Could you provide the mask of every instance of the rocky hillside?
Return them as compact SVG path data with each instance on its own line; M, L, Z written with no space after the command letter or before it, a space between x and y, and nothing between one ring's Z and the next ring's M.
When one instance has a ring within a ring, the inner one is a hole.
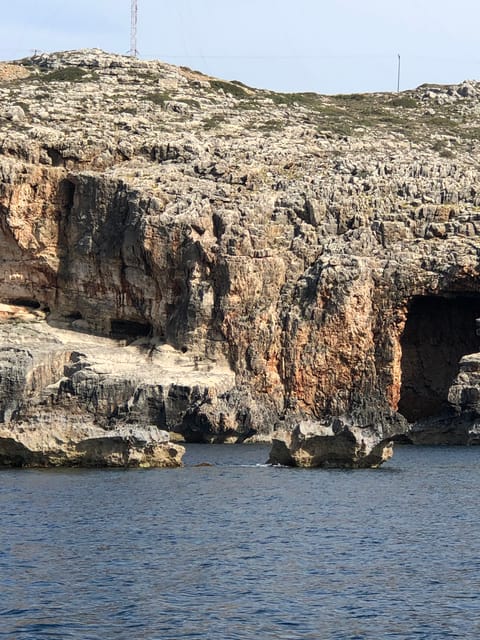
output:
M402 94L363 94L332 96L275 93L209 77L193 70L90 50L43 55L0 66L0 303L42 309L50 326L131 341L142 335L190 360L193 368L221 371L219 384L181 382L182 370L167 383L148 421L202 441L264 437L304 419L328 422L331 418L378 431L385 438L408 431L405 425L463 411L459 391L453 404L447 398L462 356L479 350L474 321L480 314L480 84L468 81L456 86L425 85ZM11 418L19 421L29 402L41 403L41 393L22 393ZM165 397L183 397L181 408L169 423L162 408ZM128 416L128 403L123 394L102 416ZM47 385L58 381L65 372L53 366Z

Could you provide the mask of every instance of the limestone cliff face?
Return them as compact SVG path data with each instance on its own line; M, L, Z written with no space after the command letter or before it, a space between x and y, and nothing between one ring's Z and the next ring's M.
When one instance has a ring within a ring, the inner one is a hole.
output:
M219 81L190 70L91 51L42 55L22 62L0 83L2 140L0 147L0 301L48 309L48 322L87 332L130 340L147 335L200 363L218 363L235 374L233 383L191 398L177 414L175 424L160 424L197 440L264 436L300 420L347 416L359 427L386 428L386 436L405 431L406 424L444 411L461 356L478 350L474 319L480 315L480 201L478 124L480 89L474 82L452 87L425 86L402 95L316 96L312 94L283 95Z

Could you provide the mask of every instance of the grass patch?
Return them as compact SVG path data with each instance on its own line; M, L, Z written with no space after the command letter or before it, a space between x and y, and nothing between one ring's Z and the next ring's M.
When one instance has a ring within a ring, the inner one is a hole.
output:
M30 111L30 105L27 103L23 101L18 101L17 100L16 105L22 108L25 114L28 114Z
M337 94L331 97L335 100L348 103L352 102L356 103L359 102L363 102L367 100L366 94L356 93L353 94Z
M437 140L432 146L432 150L438 152L441 157L446 158L451 158L455 155L454 154L451 149L447 146L445 141L439 140Z
M38 78L45 82L81 82L97 80L99 75L87 71L79 67L71 66L58 69L40 76ZM36 80L36 77L31 78Z
M177 98L177 102L180 102L188 105L195 108L199 109L202 107L201 106L200 102L194 99L186 98Z
M409 109L413 109L418 107L418 103L416 99L410 96L399 96L401 97L394 98L389 101L389 105L395 107L399 107Z
M188 73L190 73L204 77L208 79L210 77L206 75L206 74L202 72L191 68L187 66L180 66L179 68L185 72Z
M256 111L261 107L256 99L243 99L238 102L235 106L236 109L243 111Z
M206 130L210 130L218 127L222 124L226 122L226 119L224 115L217 114L208 118L203 121L203 128Z
M263 95L273 101L276 105L295 106L302 106L313 109L317 109L323 105L321 98L318 94L311 92L299 93L264 92Z
M132 106L127 106L123 107L119 107L114 109L115 112L122 113L127 113L133 116L137 116L137 108Z
M165 91L163 92L153 92L145 95L145 99L146 99L155 104L159 106L164 107L166 102L172 99L171 94Z
M276 119L271 119L257 126L257 130L266 132L281 131L285 129L285 125L284 121Z
M463 138L467 140L480 140L480 127L473 127L469 128L463 128L459 129L458 134Z
M219 80L210 80L210 85L213 90L218 91L222 90L224 93L229 94L239 99L247 97L249 95L245 88L236 82L231 82Z
M448 158L446 159L452 158L454 157L454 153L449 149L444 149L440 151L439 154L442 158Z
M157 73L147 71L145 72L138 72L134 73L136 79L149 82L157 82L160 78L161 76Z

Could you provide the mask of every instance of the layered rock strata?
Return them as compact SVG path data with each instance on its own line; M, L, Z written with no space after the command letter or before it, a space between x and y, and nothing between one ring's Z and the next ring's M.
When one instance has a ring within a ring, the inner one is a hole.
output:
M164 421L156 404L147 423L183 433L188 440L212 441L268 438L285 427L312 420L327 425L336 419L361 430L373 428L381 435L387 415L389 433L405 434L408 425L443 413L461 356L478 351L474 322L480 315L479 258L480 210L479 164L480 88L474 81L447 87L427 85L406 93L341 96L273 93L215 79L187 69L90 50L37 56L20 62L0 74L0 260L0 301L44 309L51 323L65 323L86 333L132 340L142 337L172 349L198 364L210 362L214 371L229 369L229 385L185 396L173 422ZM6 392L13 422L29 402L18 401L18 381ZM11 378L7 364L1 379Z
M83 424L80 417L74 425L69 421L62 421L63 416L54 414L53 419L33 421L0 428L0 467L22 467L20 468L71 466L76 467L161 468L181 467L184 450L182 446L169 441L169 434L154 427L133 427L111 430L107 430Z

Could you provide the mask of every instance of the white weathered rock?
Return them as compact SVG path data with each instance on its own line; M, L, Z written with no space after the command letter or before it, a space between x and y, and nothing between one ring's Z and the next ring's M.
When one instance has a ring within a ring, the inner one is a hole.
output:
M0 466L21 467L75 466L90 467L181 467L184 448L180 445L169 442L169 435L165 432L159 432L156 427L139 427L132 426L109 430L82 423L81 416L77 416L77 423L73 425L67 421L63 422L60 415L54 413L56 421L45 421L41 420L0 428Z
M380 436L376 430L351 426L337 419L327 424L316 421L302 421L291 431L275 434L268 463L288 466L338 468L373 468L378 467L393 455L393 445L391 441Z
M0 304L0 465L41 466L67 464L71 465L140 466L177 466L181 461L182 449L169 443L169 433L161 428L178 429L189 406L198 398L226 391L235 384L233 374L218 362L216 370L211 371L211 363L195 359L155 340L138 340L132 344L51 326L46 323L40 311Z
M26 115L24 109L18 105L14 105L6 109L4 116L8 119L15 123L21 122L25 119Z

